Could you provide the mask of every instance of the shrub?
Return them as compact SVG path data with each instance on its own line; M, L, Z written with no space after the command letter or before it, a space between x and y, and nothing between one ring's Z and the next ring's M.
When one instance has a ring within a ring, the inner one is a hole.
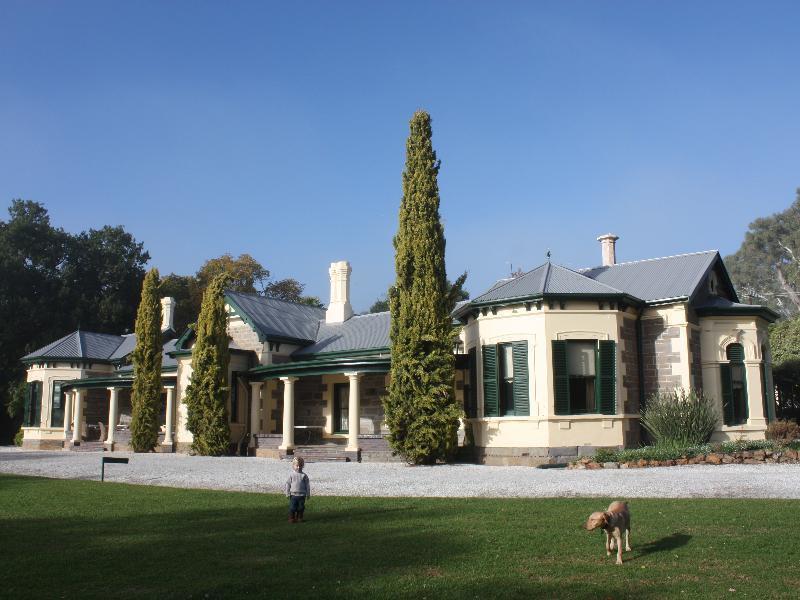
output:
M769 440L790 441L789 442L800 439L800 426L797 422L789 420L777 420L769 423L766 433L766 438Z
M14 438L14 442L16 446L22 446L23 442L24 433L21 429L15 434Z
M681 388L677 388L670 392L659 392L650 396L641 412L641 424L652 436L657 446L665 446L675 448L684 448L701 445L708 442L718 422L718 417L711 400L700 391L692 390L688 392Z

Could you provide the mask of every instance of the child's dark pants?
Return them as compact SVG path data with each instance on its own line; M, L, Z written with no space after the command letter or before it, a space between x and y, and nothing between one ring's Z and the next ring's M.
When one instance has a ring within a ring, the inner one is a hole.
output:
M289 516L292 517L296 515L301 518L304 512L305 496L294 495L290 496L289 509Z

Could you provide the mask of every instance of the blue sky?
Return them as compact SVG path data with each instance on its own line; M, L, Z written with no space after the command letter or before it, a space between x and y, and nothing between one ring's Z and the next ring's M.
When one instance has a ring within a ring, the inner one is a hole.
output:
M143 242L162 273L193 273L206 259L225 253L250 253L279 277L293 276L308 285L306 291L328 301L328 263L346 258L353 265L352 294L355 310L365 311L393 280L393 247L409 118L418 107L433 116L434 145L442 162L440 184L449 273L469 272L467 287L475 296L514 267L534 268L550 248L555 262L576 268L600 263L598 235L610 231L620 236L616 256L622 261L711 249L734 253L752 219L788 208L800 183L800 39L798 2L462 2L40 2L0 0L0 199L5 207L17 196L45 203L55 224L71 231L121 224Z

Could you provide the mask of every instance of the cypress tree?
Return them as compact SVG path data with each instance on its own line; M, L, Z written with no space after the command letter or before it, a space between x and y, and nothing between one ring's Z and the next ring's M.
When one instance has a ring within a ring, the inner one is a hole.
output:
M200 313L197 324L197 337L192 354L192 373L191 382L187 389L185 401L188 409L188 428L193 434L192 449L198 454L203 455L218 456L226 453L229 446L230 434L226 404L228 389L229 342L226 328L227 318L224 301L224 290L229 278L224 273L215 277L204 293Z
M438 459L445 459L455 451L457 429L462 412L455 399L453 386L454 378L453 332L451 315L452 305L445 270L445 239L439 213L439 196L437 179L440 163L432 146L431 118L427 112L417 111L410 121L410 133L406 146L406 162L403 174L403 195L400 208L398 231L394 239L396 279L390 294L391 377L388 397L384 399L386 422L390 431L389 440L394 450L408 462L415 464L432 464Z
M135 452L148 452L153 450L158 441L159 421L162 388L161 379L162 343L160 326L162 321L159 294L160 279L158 270L153 268L145 276L135 324L136 344L132 357L134 377L131 395L132 412L131 425L131 446ZM109 427L115 426L110 423Z

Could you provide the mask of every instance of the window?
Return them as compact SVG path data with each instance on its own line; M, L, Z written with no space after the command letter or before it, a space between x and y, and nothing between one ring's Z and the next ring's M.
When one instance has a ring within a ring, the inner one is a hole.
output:
M738 425L746 423L748 416L748 407L747 388L744 360L744 349L741 344L735 343L729 345L726 350L726 355L728 363L720 365L723 406L724 425Z
M529 388L527 340L493 345L482 346L483 364L484 406L484 416L488 417L505 416L526 416L530 415L529 402Z
M41 396L42 388L42 382L38 381L27 382L24 407L23 422L23 426L30 427L40 427Z
M333 428L334 433L349 433L349 428L348 414L349 410L349 384L334 384Z
M64 407L62 387L63 381L53 381L50 426L53 427L63 427L64 421Z
M616 414L616 342L612 340L579 340L573 341L555 340L552 342L555 409L557 415L598 413L603 414Z

